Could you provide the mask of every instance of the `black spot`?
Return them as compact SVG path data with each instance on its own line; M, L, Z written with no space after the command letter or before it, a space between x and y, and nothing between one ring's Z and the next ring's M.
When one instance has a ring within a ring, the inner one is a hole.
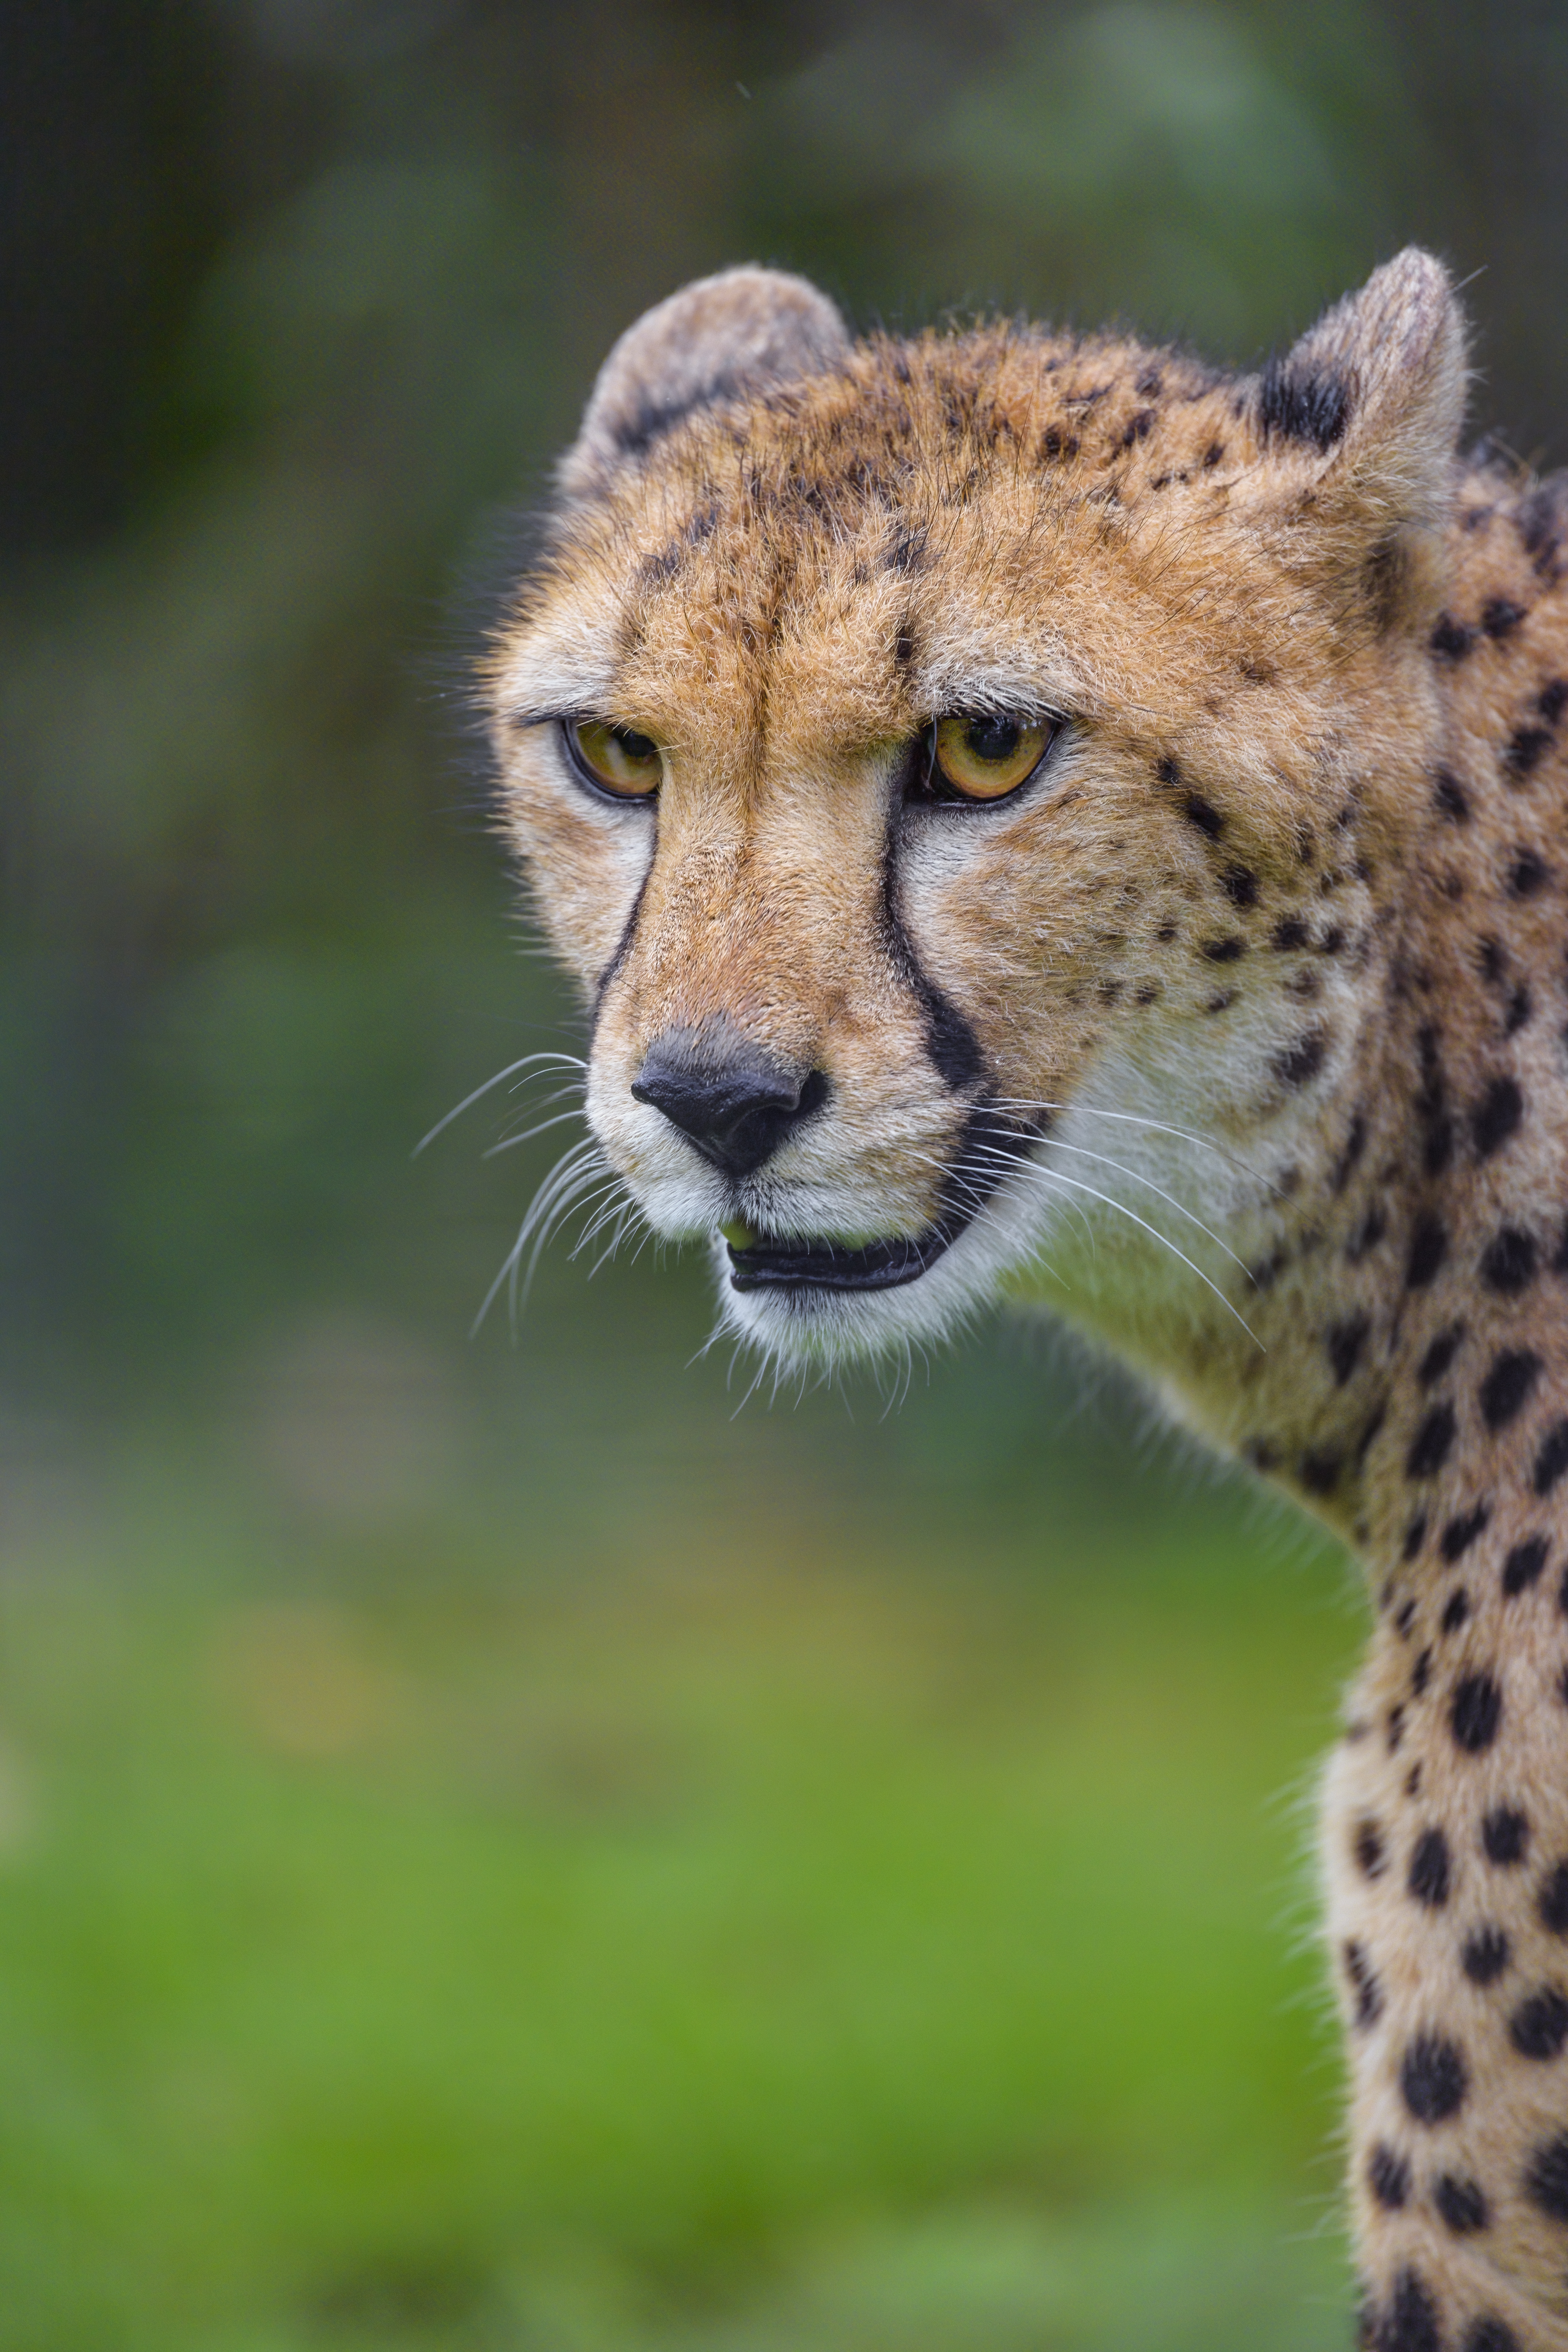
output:
M1385 2210L1399 2210L1408 2201L1411 2183L1410 2167L1407 2160L1381 2141L1373 2148L1368 2164L1367 2178L1373 2197Z
M1364 1313L1359 1313L1331 1326L1327 1338L1328 1353L1337 1386L1344 1387L1353 1374L1371 1328L1370 1317Z
M1435 1278L1446 1256L1447 1245L1447 1233L1440 1222L1431 1215L1423 1215L1417 1222L1412 1233L1405 1277L1407 1289L1420 1289L1428 1286Z
M1325 1059L1328 1041L1326 1034L1320 1029L1305 1033L1291 1048L1273 1058L1270 1068L1281 1083L1295 1087L1307 1084L1319 1074Z
M1568 1936L1568 1861L1562 1861L1555 1865L1543 1880L1538 1896L1538 1911L1543 1925L1554 1935Z
M1465 1335L1463 1325L1454 1325L1433 1339L1422 1359L1415 1374L1422 1388L1428 1388L1443 1378L1449 1369Z
M1386 1232L1386 1218L1382 1209L1374 1204L1368 1211L1357 1230L1346 1245L1346 1258L1352 1264L1361 1262L1382 1239Z
M1386 1866L1384 1843L1380 1828L1374 1821L1368 1819L1357 1823L1353 1842L1354 1858L1363 1874L1370 1880L1375 1881L1382 1875Z
M1174 941L1177 937L1177 927L1168 923L1161 926L1157 929L1154 935L1157 941L1162 944L1169 944Z
M1501 1577L1502 1591L1507 1599L1515 1598L1537 1582L1544 1568L1549 1549L1547 1539L1539 1536L1525 1540L1510 1549L1504 1563Z
M1527 985L1520 984L1512 991L1504 1018L1503 1027L1505 1036L1514 1036L1529 1021L1532 1009L1532 1001Z
M1509 1937L1500 1927L1489 1924L1475 1930L1466 1941L1461 1953L1461 1965L1468 1979L1479 1987L1486 1987L1498 1979L1511 1964L1511 1948Z
M1289 356L1270 360L1263 371L1258 395L1258 418L1263 436L1306 442L1324 453L1343 436L1350 412L1349 388L1342 375L1329 365L1312 366L1296 362Z
M1389 1753L1396 1752L1402 1741L1404 1728L1405 1710L1403 1705L1396 1705L1389 1709L1386 1720L1386 1746Z
M1477 1505L1468 1514L1453 1518L1444 1529L1440 1540L1440 1549L1444 1559L1450 1563L1461 1558L1483 1531L1489 1521L1489 1507L1484 1503Z
M1449 2231L1457 2236L1470 2235L1486 2229L1489 2220L1489 2210L1483 2191L1474 2180L1445 2173L1436 2184L1433 2194L1439 2215Z
M1453 1405L1445 1402L1430 1410L1420 1423L1413 1439L1406 1456L1405 1474L1411 1480L1436 1475L1447 1461L1456 1435L1457 1424Z
M913 667L917 649L917 640L911 628L906 624L900 627L895 641L894 655L896 667L901 671L908 671Z
M1202 952L1206 959L1217 963L1232 962L1242 957L1246 951L1246 941L1239 937L1233 936L1203 943Z
M1126 448L1147 436L1155 423L1155 412L1149 407L1134 413L1126 425L1121 436L1121 446Z
M1489 1674L1480 1673L1464 1677L1456 1687L1450 1707L1450 1728L1456 1744L1467 1753L1480 1754L1492 1745L1497 1736L1502 1715L1502 1695L1496 1681Z
M1568 704L1568 679L1559 678L1549 680L1537 696L1537 708L1549 725L1555 726Z
M1537 1244L1531 1234L1517 1227L1504 1227L1499 1232L1484 1251L1479 1264L1482 1279L1490 1289L1504 1296L1516 1295L1527 1287L1534 1277L1537 1265Z
M1225 444L1215 440L1205 451L1202 463L1204 469L1210 469L1221 462L1225 453Z
M1461 2050L1451 2041L1434 2033L1418 2036L1407 2048L1401 2065L1400 2086L1406 2108L1415 2121L1430 2127L1451 2118L1462 2107L1468 2092L1468 2074Z
M1342 1465L1342 1455L1331 1450L1309 1450L1301 1458L1300 1468L1300 1482L1308 1492L1320 1497L1327 1497L1333 1493L1338 1483Z
M1342 1193L1363 1153L1367 1138L1367 1128L1364 1117L1359 1110L1352 1118L1343 1146L1331 1171L1331 1188L1336 1196Z
M1424 1696L1429 1683L1432 1662L1432 1654L1429 1646L1421 1652L1415 1661L1411 1678L1413 1694L1418 1698Z
M1171 755L1163 755L1155 762L1155 773L1160 782L1165 785L1174 787L1181 782L1181 772L1177 761Z
M1525 850L1518 855L1509 873L1508 886L1510 895L1517 898L1526 898L1532 896L1544 887L1550 877L1550 870L1541 857L1532 851Z
M1458 2352L1522 2352L1515 2331L1505 2322L1493 2315L1483 2315L1475 2320L1467 2331Z
M1378 2323L1373 2339L1375 2352L1442 2352L1437 2307L1424 2281L1413 2268L1405 2267L1397 2275L1390 2305Z
M1538 1496L1543 1496L1552 1489L1568 1468L1568 1420L1560 1419L1548 1429L1539 1449L1533 1471L1533 1487Z
M1382 1990L1363 1948L1358 1940L1351 1939L1342 1946L1342 1955L1346 1975L1355 1998L1354 2022L1358 2029L1365 2030L1376 2021L1383 2009Z
M1444 1609L1440 1622L1440 1631L1445 1635L1449 1635L1461 1629L1468 1620L1470 1609L1469 1597L1464 1587L1458 1587L1451 1595Z
M1277 923L1271 935L1270 944L1277 951L1285 952L1304 948L1308 945L1309 934L1307 925L1300 918L1287 917Z
M1240 865L1232 865L1220 877L1221 887L1235 905L1245 908L1255 905L1258 898L1257 877L1251 870Z
M1207 800L1197 793L1188 793L1183 805L1184 815L1210 839L1218 839L1224 829L1225 820Z
M1427 1531L1428 1521L1426 1512L1419 1512L1413 1516L1405 1530L1402 1547L1402 1559L1407 1562L1415 1559L1421 1548ZM1405 1604L1412 1619L1414 1615L1414 1602ZM1401 1633L1408 1631L1408 1623L1400 1625Z
M1157 397L1163 388L1163 375L1158 363L1151 362L1141 373L1135 380L1134 390L1142 397L1152 399Z
M1526 2192L1539 2210L1555 2221L1568 2222L1568 2134L1561 2134L1537 2147L1525 2177Z
M1424 1832L1414 1848L1407 1874L1407 1892L1426 1908L1441 1908L1447 1901L1451 1885L1451 1856L1447 1839L1442 1829L1435 1827Z
M1568 1223L1566 1223L1552 1261L1551 1271L1558 1275L1568 1275Z
M1237 993L1234 990L1216 993L1206 1001L1203 1009L1206 1014L1217 1014L1228 1009L1237 1000Z
M1502 752L1502 765L1507 774L1515 781L1521 781L1531 774L1550 745L1552 739L1548 729L1526 726L1514 730Z
M1482 1823L1482 1845L1487 1860L1499 1866L1513 1866L1522 1862L1527 1853L1530 1833L1528 1819L1522 1811L1507 1806L1497 1806L1488 1812Z
M1518 2004L1510 2020L1509 2032L1513 2049L1522 2057L1542 2063L1557 2058L1568 2038L1568 2000L1557 1987L1546 1987Z
M1491 1156L1516 1132L1522 1116L1523 1099L1517 1081L1509 1074L1493 1078L1484 1097L1470 1113L1470 1126L1477 1154L1482 1159Z
M1325 931L1318 944L1318 952L1331 958L1337 955L1344 946L1347 935L1343 928L1336 925Z
M1484 1421L1493 1433L1508 1425L1518 1415L1531 1396L1542 1367L1541 1358L1531 1350L1502 1350L1494 1360L1480 1386L1479 1393Z
M1475 632L1446 613L1441 614L1429 639L1430 649L1438 656L1453 661L1460 660L1472 649L1475 640Z
M1525 616L1525 609L1511 600L1500 595L1490 599L1483 605L1479 623L1486 635L1495 641L1501 641L1513 632Z

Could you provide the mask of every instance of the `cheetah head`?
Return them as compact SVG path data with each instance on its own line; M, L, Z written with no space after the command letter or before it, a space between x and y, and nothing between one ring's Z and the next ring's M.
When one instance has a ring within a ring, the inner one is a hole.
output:
M1136 1297L1139 1315L1193 1310L1198 1288L1147 1240L1177 1215L1181 1265L1219 1288L1200 1231L1232 1250L1366 1017L1364 971L1436 721L1422 646L1436 605L1464 390L1463 326L1439 265L1406 251L1258 377L1232 378L1168 351L1005 325L852 344L828 300L798 279L747 268L689 287L641 319L611 352L567 458L544 550L494 635L482 676L504 822L554 948L579 982L592 1018L586 1111L603 1159L659 1234L707 1241L731 1326L792 1363L936 1337L987 1297L1066 1264L1080 1297Z

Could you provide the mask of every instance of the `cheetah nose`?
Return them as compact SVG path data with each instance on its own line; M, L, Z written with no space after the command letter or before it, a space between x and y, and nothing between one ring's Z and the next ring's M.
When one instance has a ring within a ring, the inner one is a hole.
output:
M634 1097L658 1109L711 1164L737 1180L754 1172L784 1141L799 1123L825 1103L830 1087L826 1073L814 1069L800 1081L727 1023L707 1022L699 1029L671 1028L654 1041L630 1089Z

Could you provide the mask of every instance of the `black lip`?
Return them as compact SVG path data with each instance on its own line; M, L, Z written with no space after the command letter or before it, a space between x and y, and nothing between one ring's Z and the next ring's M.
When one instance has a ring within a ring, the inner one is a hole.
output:
M982 1105L969 1115L958 1153L944 1180L939 1216L920 1235L876 1240L859 1247L826 1239L760 1239L742 1251L730 1244L731 1287L742 1292L766 1288L858 1291L900 1286L919 1278L950 1248L991 1199L1008 1173L1007 1161L1023 1163L1029 1145L1041 1139L1049 1123L1047 1115L1029 1123L1012 1120Z

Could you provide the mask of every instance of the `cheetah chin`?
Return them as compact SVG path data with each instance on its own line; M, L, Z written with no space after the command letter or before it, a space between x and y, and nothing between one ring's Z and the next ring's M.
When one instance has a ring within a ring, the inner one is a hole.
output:
M939 1339L994 1298L1043 1301L1135 1367L1194 1428L1327 1520L1364 1563L1374 1630L1326 1780L1322 1840L1329 1949L1350 2053L1350 2199L1371 2352L1568 2352L1568 494L1458 446L1468 387L1464 323L1444 269L1407 250L1257 375L1237 376L1115 334L1077 337L1016 322L854 341L826 298L795 278L743 268L685 289L633 326L607 357L560 475L544 547L497 626L481 670L501 826L588 1014L587 1139L557 1164L520 1235L514 1263L572 1203L710 1245L726 1328L802 1370Z

